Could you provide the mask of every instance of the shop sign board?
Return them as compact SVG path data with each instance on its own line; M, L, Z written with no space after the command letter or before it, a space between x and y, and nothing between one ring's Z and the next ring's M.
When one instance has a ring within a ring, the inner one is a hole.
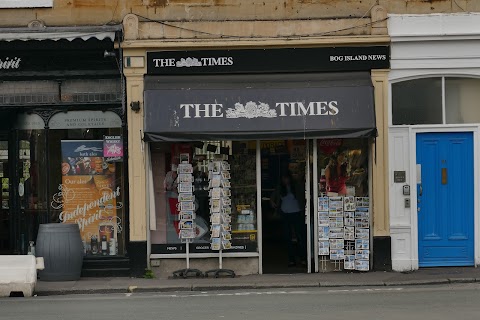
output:
M16 56L13 57L7 56L3 57L0 57L0 70L18 69L20 68L20 64L22 59Z
M394 183L405 183L406 181L406 171L394 171Z
M75 111L61 112L54 115L49 121L49 129L84 129L107 128L116 128L122 126L122 120L117 114L111 111L94 111L91 110L87 111Z
M344 71L367 71L373 69L389 69L390 51L389 46L358 46L356 47L337 47L303 48L257 49L223 50L171 51L147 52L147 73L153 75L196 74L247 73L276 72L321 72Z
M310 137L322 133L323 137L353 134L357 136L370 134L375 127L373 87L358 85L330 87L301 87L213 89L192 88L185 85L188 90L145 90L145 130L148 140L163 140L196 138L245 139L249 137L284 137Z
M38 115L33 113L30 114L24 113L18 115L17 120L15 124L15 128L21 130L40 130L45 129L45 123L43 119Z
M185 247L186 243L175 243L171 244L152 244L152 254L168 254L185 253L186 251ZM219 251L213 251L209 243L194 243L196 242L190 244L189 253L213 253ZM228 250L228 252L257 252L257 246L255 242L238 245L232 244L231 249Z

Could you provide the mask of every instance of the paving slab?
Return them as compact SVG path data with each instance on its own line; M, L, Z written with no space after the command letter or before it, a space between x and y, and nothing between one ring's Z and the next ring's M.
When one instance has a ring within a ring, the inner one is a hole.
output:
M450 278L448 279L450 283L471 283L476 282L476 278Z
M446 279L427 279L422 280L418 279L414 280L394 281L391 281L385 282L385 286L401 286L422 285L443 284L449 284L450 282L449 280L445 278Z
M358 287L379 286L385 286L385 282L381 281L367 281L369 282L363 281L354 281L356 282L350 281L336 281L338 282L330 281L322 281L324 282L320 282L320 287Z

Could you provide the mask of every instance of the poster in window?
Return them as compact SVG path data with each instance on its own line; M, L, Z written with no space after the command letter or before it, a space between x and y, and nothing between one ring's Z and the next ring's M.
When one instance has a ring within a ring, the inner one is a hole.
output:
M107 162L119 162L123 161L124 150L123 149L123 139L121 135L114 135L112 136L104 136L103 145L103 156Z
M120 194L120 187L115 184L115 163L107 163L104 154L104 140L61 140L62 165L61 169L62 175L62 182L59 193L54 198L52 205L58 204L62 210L59 216L59 220L64 223L78 223L86 255L117 255L118 249L117 232L121 231L119 227L120 220L117 216L117 209L121 209Z

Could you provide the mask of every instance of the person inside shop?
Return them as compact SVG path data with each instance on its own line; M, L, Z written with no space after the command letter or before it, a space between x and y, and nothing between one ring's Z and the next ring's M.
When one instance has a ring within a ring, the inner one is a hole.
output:
M345 154L342 150L338 152L334 153L330 159L329 163L325 169L326 187L327 192L336 193L340 196L347 194L347 190L346 181L348 180L347 169L347 163Z
M305 207L305 194L301 183L298 183L293 177L290 171L286 170L282 172L280 182L276 189L271 196L271 204L274 209L279 211L282 217L284 228L284 235L288 253L288 266L292 267L296 265L296 256L300 259L302 266L306 266L306 242L305 217L304 209ZM295 247L293 240L293 232L295 233L298 243L298 247Z

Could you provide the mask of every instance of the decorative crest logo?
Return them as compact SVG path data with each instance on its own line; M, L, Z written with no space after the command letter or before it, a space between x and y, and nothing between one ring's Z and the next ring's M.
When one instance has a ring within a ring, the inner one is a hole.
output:
M234 108L230 108L226 110L226 118L247 118L249 119L262 117L267 118L273 118L277 117L277 112L275 109L271 109L269 105L262 102L257 103L250 101L245 104L245 106L240 103L236 103Z
M201 67L202 65L202 63L196 58L192 58L188 57L190 58L182 58L178 61L176 63L176 67Z

